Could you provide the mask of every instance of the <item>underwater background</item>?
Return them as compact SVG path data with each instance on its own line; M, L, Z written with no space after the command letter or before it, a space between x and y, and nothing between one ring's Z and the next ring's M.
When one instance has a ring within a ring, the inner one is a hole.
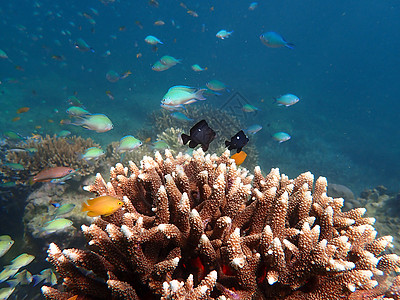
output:
M304 171L311 171L316 176L326 176L329 182L346 186L358 197L363 191L380 186L395 199L400 187L399 67L400 63L400 3L396 1L259 1L250 10L251 1L111 1L31 1L13 0L0 3L0 100L1 108L0 121L2 170L7 169L7 152L38 136L57 135L62 130L69 130L72 135L90 138L104 149L129 134L151 143L157 139L151 114L171 114L159 105L170 87L180 85L202 88L213 79L223 82L227 87L219 92L207 91L206 100L185 105L189 114L191 109L205 110L204 117L210 124L215 117L208 109L224 110L223 118L218 120L224 130L219 132L227 141L238 131L230 128L233 118L239 119L244 129L254 124L262 125L262 129L250 137L249 145L257 152L252 163L244 166L252 171L257 164L266 171L273 167L293 178ZM30 249L36 258L30 269L33 274L51 265L45 263L46 247L58 233L53 233L36 245L27 246L26 225L22 220L26 214L27 198L45 183L20 183L17 170L12 177L9 172L3 172L0 190L0 234L12 236L16 244L0 260L1 266L5 266L17 255ZM75 120L66 113L70 96L76 96L90 113L106 114L112 120L113 130L98 132L69 124ZM260 42L260 35L270 31L278 32L286 41L295 45L292 50L287 47L271 48ZM182 60L170 69L160 72L152 70L152 65L166 54ZM9 299L41 298L39 287L27 286L23 292L12 294ZM288 93L298 96L301 100L293 106L279 106L273 99ZM281 131L289 133L292 139L281 143L272 138L273 133ZM176 128L189 128L201 119L189 121L176 120ZM144 42L148 35L157 37L163 44L152 45ZM110 169L109 160L96 161L96 168ZM233 33L225 39L216 38L216 33L223 29ZM81 184L76 180L65 184L81 193ZM257 110L245 112L238 102L251 104ZM398 211L397 202L393 201L384 209ZM106 75L111 70L120 75L110 81ZM196 63L207 70L196 72L191 69ZM9 137L9 130L21 137L16 141ZM79 41L84 41L90 47L86 50ZM90 195L80 197L81 203ZM247 160L252 159L249 151Z

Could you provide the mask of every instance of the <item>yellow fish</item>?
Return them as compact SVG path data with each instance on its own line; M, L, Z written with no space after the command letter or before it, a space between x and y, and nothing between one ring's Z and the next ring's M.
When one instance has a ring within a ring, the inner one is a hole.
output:
M87 203L83 203L82 206L82 212L88 211L87 215L91 217L93 217L103 215L107 216L112 214L118 210L123 204L124 203L120 200L114 197L110 196L101 196L91 199L87 200Z

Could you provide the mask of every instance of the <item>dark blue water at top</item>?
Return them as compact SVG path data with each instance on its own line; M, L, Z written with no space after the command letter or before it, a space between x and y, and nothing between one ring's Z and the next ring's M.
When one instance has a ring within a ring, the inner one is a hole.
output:
M213 78L227 83L231 91L238 91L261 109L257 122L264 126L268 124L290 124L292 141L281 145L272 144L277 154L285 147L299 159L308 152L299 144L312 143L315 150L319 143L331 146L353 164L358 165L376 176L376 181L369 176L366 184L391 184L390 189L398 190L399 162L398 96L399 36L399 4L395 1L362 1L358 2L338 1L327 3L319 1L259 1L255 11L247 10L250 2L238 1L186 1L186 8L177 1L159 1L159 8L145 2L125 1L105 3L98 1L14 1L1 4L1 47L13 61L1 60L0 76L4 93L1 99L2 109L5 113L0 123L3 130L12 128L24 135L30 135L34 125L53 117L53 109L64 111L67 107L65 101L67 96L77 93L90 111L108 114L115 122L115 130L101 135L73 128L73 133L108 142L140 128L143 124L146 113L159 108L160 100L170 86L181 84L200 87ZM292 50L286 48L272 49L260 43L259 35L267 31L276 31L296 47ZM165 53L183 59L183 63L165 72L153 72L150 66ZM273 97L289 92L299 96L301 100L295 107L277 109L272 102ZM12 112L20 106L31 106L31 123L10 121L13 116ZM122 73L130 69L133 75L116 83L109 83L104 76L109 69ZM155 53L143 39L148 35L154 35L164 42ZM78 37L84 39L96 52L81 52L73 46ZM217 39L214 34L221 29L234 31L230 38L223 40ZM205 73L195 73L189 68L194 63L209 67ZM268 130L259 133L258 143L271 139ZM320 170L311 164L308 168L318 173L329 173L328 167ZM224 98L213 98L210 104L219 106ZM115 100L111 102L106 93L107 89L113 93ZM165 26L153 26L156 20L164 20ZM187 8L197 12L198 18L188 14ZM65 61L54 60L53 55L63 56ZM280 157L287 163L292 157ZM304 170L302 166L296 169L296 174ZM6 82L11 77L19 82ZM15 70L15 65L21 66L23 70ZM52 126L48 133L58 130ZM90 17L96 22L90 25ZM325 156L322 148L319 156ZM21 97L12 97L15 92ZM360 178L364 174L353 174ZM97 16L91 8L99 12Z

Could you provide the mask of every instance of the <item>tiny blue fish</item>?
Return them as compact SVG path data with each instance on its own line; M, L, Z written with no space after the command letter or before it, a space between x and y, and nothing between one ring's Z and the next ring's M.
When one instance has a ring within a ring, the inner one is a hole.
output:
M254 106L249 104L245 104L244 106L243 104L242 111L250 113L258 110L260 109Z
M186 115L180 112L174 112L170 114L172 115L171 116L180 121L193 121L193 119L188 118Z
M292 137L288 134L284 132L278 132L272 135L273 139L279 142L280 143L287 141Z
M261 35L260 38L261 42L265 45L269 47L274 48L286 47L290 49L292 49L296 46L294 44L290 43L288 43L280 34L270 31L272 32L267 32Z
M254 134L261 130L263 127L261 125L257 124L254 124L250 126L244 130L245 133L250 134Z
M300 99L296 95L290 94L286 94L274 99L276 103L281 106L287 106L285 107L291 106L297 103Z

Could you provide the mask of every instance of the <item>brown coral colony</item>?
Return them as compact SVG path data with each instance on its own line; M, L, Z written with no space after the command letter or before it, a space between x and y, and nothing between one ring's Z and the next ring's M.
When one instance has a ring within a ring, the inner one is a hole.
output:
M98 195L110 195L123 200L125 206L111 216L98 218L89 226L81 226L88 241L88 250L70 249L61 251L55 244L50 244L48 258L63 279L64 291L45 286L41 289L47 299L67 299L76 295L84 299L315 299L369 299L389 297L398 299L397 288L400 279L396 278L392 286L389 282L389 275L399 269L400 261L398 255L382 253L391 243L391 236L377 238L373 218L364 218L365 209L359 208L342 213L343 200L326 196L327 182L322 176L315 181L311 172L304 173L292 180L274 168L264 177L257 166L251 176L245 169L237 168L227 151L220 156L206 155L200 150L194 151L193 156L184 155L173 156L167 149L164 158L157 152L154 158L145 156L139 168L132 161L127 168L118 163L110 172L110 182L106 183L98 173L94 184L84 188Z

